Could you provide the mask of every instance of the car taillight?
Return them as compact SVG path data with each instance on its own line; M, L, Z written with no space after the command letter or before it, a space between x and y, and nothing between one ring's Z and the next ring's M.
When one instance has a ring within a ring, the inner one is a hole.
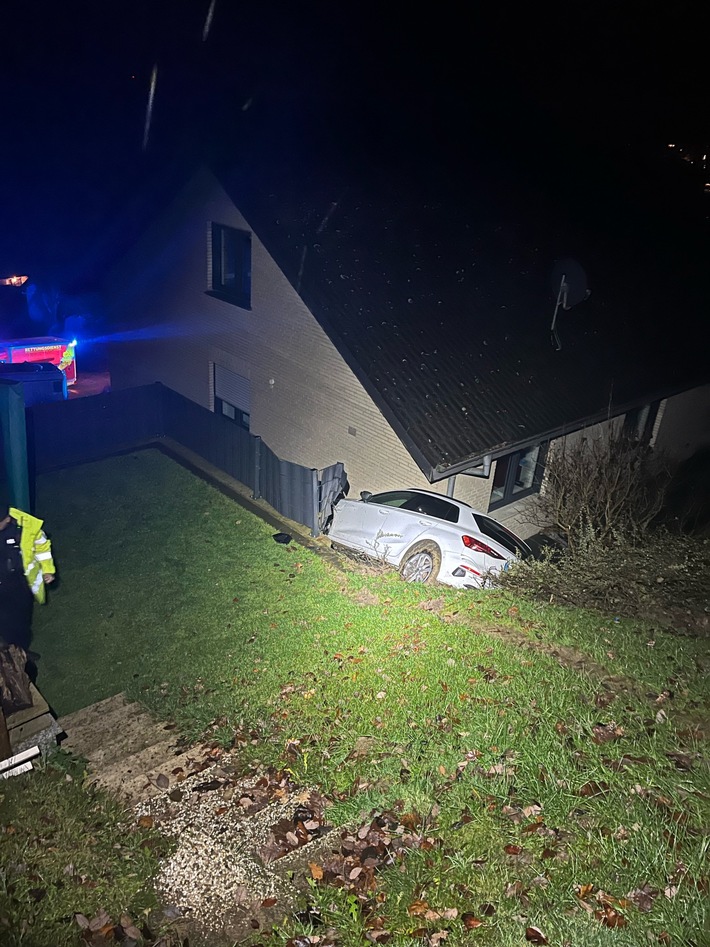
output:
M491 556L498 559L505 559L505 557L491 547L479 540L471 536L463 534L462 537L463 542L466 547L480 553Z

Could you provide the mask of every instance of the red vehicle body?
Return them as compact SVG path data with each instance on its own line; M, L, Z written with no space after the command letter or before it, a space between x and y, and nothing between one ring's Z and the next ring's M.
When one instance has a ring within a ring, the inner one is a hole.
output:
M75 341L68 341L53 337L30 338L0 341L0 363L11 364L25 362L48 362L58 367L64 372L67 385L73 385L76 381Z

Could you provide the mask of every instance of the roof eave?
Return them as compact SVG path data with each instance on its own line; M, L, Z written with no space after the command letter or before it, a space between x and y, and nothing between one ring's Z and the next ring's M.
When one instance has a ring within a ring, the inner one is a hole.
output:
M648 404L666 399L675 395L699 386L697 382L691 384L664 389L615 407L611 413L607 410L520 440L501 443L481 452L476 453L463 460L447 466L439 465L431 470L430 482L434 483L468 471L476 467L482 466L487 459L496 460L503 456L563 437L591 426L623 416L627 412Z

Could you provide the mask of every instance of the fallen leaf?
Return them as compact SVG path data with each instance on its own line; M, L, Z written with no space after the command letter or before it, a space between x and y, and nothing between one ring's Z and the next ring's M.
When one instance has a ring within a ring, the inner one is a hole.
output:
M637 907L639 911L646 913L651 910L655 899L660 892L656 889L652 888L649 884L645 884L640 888L634 889L627 894L627 898Z
M265 908L272 907L277 904L278 899L275 897L269 897L262 900L261 906Z
M322 867L316 863L309 862L309 866L311 873L312 878L316 880L322 880L324 873Z
M699 753L692 756L690 754L679 752L667 752L666 757L672 761L679 770L685 771L689 771L692 769L694 761L699 757Z
M603 795L609 792L610 787L608 783L591 780L586 783L579 789L577 794L580 796L589 798Z
M485 922L478 918L473 913L467 912L460 916L466 930L473 930L483 925Z
M455 920L458 916L458 908L446 908L442 910L434 912L429 912L424 916L429 920L428 913L433 913L437 916L431 919L450 920Z
M507 884L504 891L505 897L510 898L519 898L525 906L529 901L528 894L528 889L521 880L517 880L514 882Z
M614 720L607 724L597 723L593 725L592 730L593 734L592 741L598 745L620 738L624 733L624 728L617 725Z
M89 921L88 929L93 932L100 931L108 927L112 926L110 918L106 911L102 909L96 916Z
M407 910L410 916L424 916L429 909L429 905L426 901L416 900L410 904Z
M491 766L484 774L488 776L502 776L507 777L515 775L516 770L514 766L509 766L502 763L498 763Z
M613 929L623 927L628 923L626 917L617 911L608 904L604 904L601 909L594 912L597 919L605 926Z
M549 942L545 935L541 932L539 928L530 926L526 928L525 936L526 940L534 944L543 945L547 945Z
M374 738L369 736L360 736L355 742L353 749L347 758L355 760L360 759L368 756L376 742Z
M154 823L153 817L147 815L143 815L137 820L137 824L144 829L149 829L153 827Z

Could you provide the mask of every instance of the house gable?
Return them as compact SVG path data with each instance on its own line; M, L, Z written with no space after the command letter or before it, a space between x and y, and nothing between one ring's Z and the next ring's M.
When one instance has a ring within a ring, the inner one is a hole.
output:
M196 177L113 270L107 288L112 322L127 327L111 345L112 381L116 388L160 381L206 407L215 408L215 366L248 382L250 393L249 427L282 458L313 467L323 467L344 457L353 489L381 490L394 481L424 486L427 482L379 409L320 325L218 181L206 170ZM249 310L211 293L211 260L207 252L214 223L251 235L251 294Z

